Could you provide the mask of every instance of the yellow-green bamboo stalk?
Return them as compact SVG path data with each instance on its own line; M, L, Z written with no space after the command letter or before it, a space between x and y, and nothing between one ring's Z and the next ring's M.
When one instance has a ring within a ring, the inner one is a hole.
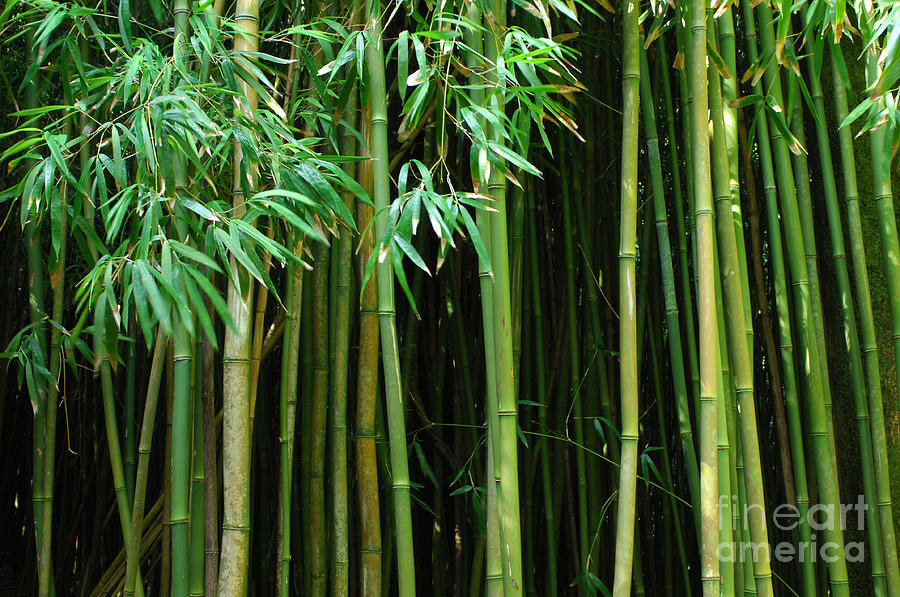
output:
M400 597L409 597L415 594L415 574L405 416L399 367L399 357L394 300L394 282L391 258L379 259L377 266L378 305L383 366L385 378L385 398L389 432L390 457L397 550L397 566ZM382 238L388 223L388 206L390 202L389 159L387 132L388 122L383 41L383 27L380 0L366 0L366 19L369 37L366 47L366 59L369 77L369 101L372 137L373 197L376 210L376 238Z
M613 589L613 597L626 597L631 594L631 587L635 540L635 512L638 442L639 399L637 318L635 289L637 232L638 132L640 65L640 46L638 20L640 9L637 3L628 0L624 3L623 26L623 111L621 175L619 271L620 363L621 422L621 456L618 489L619 493L616 528L615 570Z
M708 119L708 107L706 4L698 0L691 0L689 13L690 47L690 86L693 95L691 105L691 165L689 169L693 174L693 191L695 238L695 268L697 276L698 325L703 338L699 343L700 401L699 423L700 447L699 453L701 492L701 578L704 597L717 597L720 593L720 574L717 550L719 528L717 464L716 460L718 396L718 330L715 294L715 269L711 258L714 240L713 205L711 188Z
M730 181L722 97L718 71L710 65L709 102L713 126L712 157L719 259L725 315L725 324L734 382L740 415L740 435L747 500L747 512L751 541L760 548L753 556L755 583L758 594L763 597L773 597L770 548L765 511L765 500L757 426L752 364L746 327L744 296L741 279L746 277L746 269L742 272L734 226L732 197ZM711 47L716 48L715 38L710 37ZM709 27L713 24L710 11Z
M253 294L253 282L232 257L229 264L231 273L227 291L227 304L234 326L226 328L223 355L223 526L218 591L219 597L243 597L247 588L249 560L250 510L250 474L251 454L250 431L250 378L251 314ZM235 14L235 51L240 52L252 52L256 50L259 15L259 0L237 0ZM241 180L244 158L240 143L234 142L234 166L235 180L233 195L234 217L240 217L245 211ZM236 99L235 116L254 113L257 105L256 91L249 84L241 82L243 96ZM251 162L245 169L251 175L250 187L254 187L256 167Z

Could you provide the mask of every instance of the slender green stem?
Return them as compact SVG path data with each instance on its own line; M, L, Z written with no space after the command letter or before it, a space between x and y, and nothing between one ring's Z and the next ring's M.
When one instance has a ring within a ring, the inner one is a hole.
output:
M399 367L399 354L397 337L393 271L390 259L380 259L377 265L378 305L383 366L385 378L385 397L389 434L394 513L397 542L397 566L400 597L408 597L415 594L415 572L411 516L409 470L407 454L405 413ZM389 159L387 132L388 128L381 6L379 0L366 0L366 19L370 37L366 47L366 59L369 76L369 98L372 136L373 196L376 211L376 238L382 238L388 223L388 206L390 202Z
M616 530L615 570L613 589L613 597L624 597L631 594L631 587L635 540L635 511L638 446L639 392L637 319L635 285L637 212L638 156L638 129L640 66L640 45L638 20L639 6L633 2L625 2L623 18L623 107L619 268L619 316L621 419L621 456L618 487L619 491Z
M716 457L717 440L718 384L720 377L718 369L718 329L715 294L715 268L710 256L713 250L714 235L712 191L710 177L709 133L707 123L708 104L706 6L702 1L692 0L690 4L690 85L693 96L690 108L691 118L691 164L688 169L694 177L693 194L695 233L695 271L697 271L698 323L703 339L699 344L699 369L700 373L699 408L700 445L699 458L700 468L702 532L701 543L701 577L704 597L717 597L720 593L720 574L717 550L719 528L717 502L719 496Z

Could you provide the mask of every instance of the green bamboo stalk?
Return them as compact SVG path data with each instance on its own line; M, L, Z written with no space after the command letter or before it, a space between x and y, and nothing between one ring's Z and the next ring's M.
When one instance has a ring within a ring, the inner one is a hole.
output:
M52 540L57 418L60 388L59 383L62 363L61 330L58 326L53 326L50 335L49 370L54 382L47 385L45 404L43 441L44 445L43 477L33 479L34 484L43 483L43 494L40 535L39 554L39 594L43 597L55 592L52 569ZM58 188L58 197L49 199L59 201L60 205L59 237L60 247L57 255L51 256L50 282L52 294L52 320L62 323L64 309L66 257L67 253L68 188L64 178ZM71 133L71 121L66 118L61 129L67 140Z
M481 291L482 323L485 363L485 395L484 399L486 426L485 476L486 482L485 594L489 597L502 597L504 590L503 562L501 545L500 492L498 487L501 482L499 467L500 459L500 443L497 437L499 431L497 381L496 342L493 312L494 291L492 263L485 263L479 260L479 282ZM472 173L475 192L479 192L483 188L485 155L484 150L473 148L478 157L478 164ZM491 247L491 228L487 213L481 210L476 216L476 223L483 241L487 247ZM474 102L483 101L480 92L473 95Z
M247 587L249 563L250 508L250 466L251 462L250 427L250 380L251 312L253 301L253 284L232 257L230 261L231 276L227 291L227 304L234 326L226 328L223 352L223 525L218 593L222 597L243 597ZM259 0L237 0L235 12L235 51L256 51L259 14ZM243 155L240 143L234 143L234 217L240 217L245 211L241 180ZM236 113L253 114L257 104L257 94L249 84L241 82L243 97L237 100ZM255 186L255 165L251 162L246 169L250 174L250 187ZM242 277L246 280L238 288L233 281L239 281Z
M190 539L189 535L190 511L192 403L191 382L193 370L192 342L188 332L187 322L179 321L174 328L172 343L174 354L174 375L175 391L172 414L171 487L171 501L169 516L172 552L171 581L171 594L178 597L189 595ZM183 59L188 42L190 5L186 0L176 0L173 6L174 28L175 39L173 49L176 60ZM186 168L182 157L176 154L173 163L175 174L175 196L182 192L186 182ZM184 226L179 226L180 237L185 238Z
M203 429L202 400L202 359L198 358L202 349L202 338L198 334L193 343L193 372L191 393L193 398L192 420L191 465L191 484L190 495L191 505L189 531L190 537L189 590L192 597L205 595L205 489Z
M504 596L522 595L523 587L519 485L518 472L518 411L513 358L511 288L509 261L509 240L507 226L506 179L500 168L492 168L488 182L488 193L494 200L492 207L497 211L489 215L491 237L488 251L493 272L493 311L495 343L493 356L496 360L498 436L493 437L499 444L494 464L495 469L499 468L500 488L500 525L503 560ZM506 35L506 0L493 0L490 13L484 18L491 26L492 39L486 43L485 55L489 63L496 64ZM498 79L498 69L492 68L487 71L487 81L496 87L489 99L496 111L505 104L504 95L505 80ZM493 142L502 146L506 141L498 130L492 130Z
M718 49L730 73L729 77L720 79L723 102L724 133L727 151L729 171L729 184L732 202L732 214L736 239L741 286L744 308L744 322L749 354L753 355L753 321L749 285L748 267L740 195L738 147L738 111L734 103L737 99L738 91L734 25L731 7L729 5L715 21L719 31L718 42Z
M891 316L891 330L895 361L895 375L900 383L900 369L896 365L900 360L900 243L898 237L892 189L891 168L894 132L891 124L873 128L869 133L872 162L873 189L879 224L879 235L882 251L882 259ZM896 541L892 540L893 528L888 522L890 507L890 491L886 488L879 490L880 497L886 498L886 502L879 501L883 524L885 560L890 565L887 569L889 595L900 589L897 568L898 559ZM867 50L866 82L871 86L878 80L881 70L876 49L872 47ZM886 103L883 96L877 99L876 106L883 107ZM900 399L900 386L898 386L898 399Z
M302 393L301 397L300 432L300 496L310 496L311 470L311 462L310 458L312 439L311 415L312 411L313 348L312 325L301 325L301 383ZM312 567L311 526L310 507L301 508L302 561L303 581L301 585L305 594L310 594L312 583L311 571ZM303 291L302 320L311 322L312 302L311 284L306 284Z
M634 3L626 3L623 18L623 105L619 269L619 315L621 418L621 456L618 489L615 562L613 593L614 597L625 597L631 594L632 572L635 548L635 510L638 445L639 392L638 363L640 356L637 350L638 344L635 287L637 211L638 155L638 129L640 62L640 47L638 17L639 7Z
M278 594L282 597L286 597L290 590L291 537L292 535L291 512L293 481L293 460L299 369L299 358L302 300L303 296L302 281L303 272L299 264L293 263L288 266L288 283L286 297L286 304L288 309L282 357L282 377L283 383L280 395L280 413L279 424L281 448L280 453L280 545L279 549ZM294 248L294 254L299 258L302 252L302 239L297 239Z
M690 4L690 85L693 96L690 107L691 119L691 163L687 170L693 173L694 183L695 269L697 273L698 323L704 339L699 344L700 391L699 398L701 513L702 518L701 557L701 578L704 597L714 597L720 594L720 575L717 547L719 530L717 504L719 492L718 487L716 453L718 398L718 330L716 314L714 263L708 257L712 254L714 238L712 191L710 177L709 131L707 126L708 90L706 55L706 7L703 2L692 0Z
M823 312L819 279L815 229L813 220L812 199L809 168L805 153L791 155L795 175L798 205L810 286L810 294L815 337L818 347L821 378L827 382L830 378L827 360L827 351L825 341L825 318ZM799 86L797 78L792 71L787 74L790 97L796 98L793 102L793 112L790 124L791 132L802 147L806 146L802 107L803 103L799 99ZM833 422L832 394L830 383L823 383L825 411L826 415L826 427L836 462L835 440ZM820 165L824 159L820 156Z
M336 272L336 290L335 339L331 420L333 529L332 595L342 596L349 594L349 522L347 487L347 408L349 353L351 315L351 229L342 229L338 238ZM356 94L352 94L345 108L349 123L343 128L342 143L342 154L355 155L356 142L349 127L356 127ZM353 194L345 190L342 194L342 199L349 210L353 209ZM353 163L349 163L344 167L352 177L355 173Z
M135 479L135 492L132 510L132 522L130 539L126 544L126 569L124 595L130 597L136 594L136 583L140 573L139 566L139 555L144 524L144 514L146 491L149 475L149 460L157 407L159 400L161 381L166 351L167 339L161 326L157 332L150 369L139 441L137 469Z
M204 515L205 537L204 592L207 597L216 597L217 591L219 556L218 491L218 435L216 420L215 389L215 357L212 339L204 334L201 358L202 382L202 406L203 428L202 439L204 451L203 463L205 484L204 489ZM211 313L212 305L206 298L204 308Z
M881 535L883 559L886 565L886 578L888 594L892 594L892 580L897 563L890 485L890 478L879 361L860 212L853 141L849 126L838 129L849 235L857 300L859 304L859 317L862 339L861 352L865 362L865 378L873 448L873 458L877 506L880 529L869 521L868 538L873 559L871 567L876 584L876 539ZM849 111L846 91L836 60L842 59L840 46L831 45L831 63L834 85L834 102L836 120L843 122Z
M378 471L375 422L378 391L378 339L377 272L373 272L373 280L363 289L360 301L359 324L359 352L357 368L356 447L356 472L358 488L360 532L359 549L359 564L360 594L364 597L377 597L381 595L382 554L380 509L378 487ZM374 240L370 231L361 236L358 268L361 276L374 249ZM356 217L360 231L369 231L373 215L372 207L357 201ZM360 163L360 183L366 190L371 190L372 176L370 162ZM365 140L370 138L368 111L364 101L360 121Z
M162 487L164 520L162 524L160 568L160 591L164 594L170 594L171 579L171 539L169 519L169 513L171 509L171 499L172 435L174 392L174 359L172 342L168 341L165 360L166 410L165 446Z
M111 361L113 357L105 336L105 319L110 316L107 311L108 305L105 296L98 300L95 312L94 352L101 379L101 388L106 434L120 524L125 544L129 545L132 526L132 507L127 502L123 462L115 411L115 401ZM135 594L139 597L143 594L143 586L137 586Z
M690 5L685 2L682 17L677 24L676 37L678 52L675 59L681 102L681 122L683 142L682 156L671 155L673 173L680 170L679 157L684 161L684 184L687 214L681 202L675 202L676 229L680 240L679 249L682 255L681 284L684 306L684 331L687 341L688 368L696 422L699 427L700 411L700 371L697 329L699 322L699 303L696 308L698 320L694 320L695 309L693 305L691 273L687 265L687 237L691 238L692 250L696 250L694 181L695 173L693 166L693 92L689 83L691 75L689 71L692 67L692 40L689 28L690 18L689 11ZM661 54L661 62L668 73L666 55ZM672 102L667 98L667 113L673 111ZM669 128L670 139L675 139L674 126ZM668 75L664 87L671 94ZM695 516L700 517L703 510L696 510ZM663 53L663 44L659 44Z
M718 334L717 369L720 373L717 388L717 474L718 478L719 536L720 545L734 545L736 527L733 520L740 518L739 503L736 503L736 493L737 426L734 408L736 397L731 371L729 347L725 334ZM715 290L717 310L717 326L719 330L726 328L722 286L720 279L719 243L714 241L711 258L713 262L717 281ZM721 594L726 596L735 595L736 571L735 558L724 558L720 552ZM709 100L712 104L712 92Z
M493 356L497 350L494 329L494 306L493 263L479 259L478 270L481 301L482 328L485 364L485 386L484 407L486 423L485 477L486 499L484 554L486 560L484 568L485 582L485 594L489 597L502 596L504 588L499 500L501 496L497 486L501 481L498 468L500 461L498 434L497 362ZM485 93L480 84L482 75L476 70L483 67L481 56L485 53L484 40L480 31L468 28L464 34L468 45L474 50L466 56L468 68L473 72L470 78L474 87L468 92L473 105L484 105ZM470 150L470 167L473 189L476 193L485 192L489 182L486 175L487 156L485 150L473 144ZM487 213L482 209L476 215L476 224L483 242L490 252L492 246L490 221ZM481 5L473 3L468 7L468 19L474 23L480 23L482 19ZM479 117L479 122L483 124L483 118Z
M400 378L394 297L393 271L390 259L382 259L377 263L378 305L383 365L385 378L385 398L389 432L391 470L397 546L397 566L400 597L408 597L415 594L415 577L405 417ZM366 59L369 76L369 98L372 135L373 197L377 213L375 230L377 238L382 238L387 226L388 213L386 209L390 202L389 159L387 135L387 116L382 21L380 0L366 0L366 18L370 35L366 48Z
M180 323L175 325L172 342L175 362L175 397L173 405L171 488L170 530L172 545L172 594L177 596L189 594L189 568L190 476L191 438L192 420L191 413L192 399L190 388L192 361L192 344L185 324Z
M136 431L135 411L136 389L136 359L134 342L127 342L125 349L125 369L126 375L125 388L124 445L124 453L126 484L126 492L129 502L133 502L137 458L135 437ZM133 314L128 327L136 329L136 322Z
M870 131L870 143L872 147L873 179L875 186L875 198L880 226L879 227L886 281L889 288L888 292L891 315L895 360L900 360L900 296L897 291L900 287L900 263L897 258L900 253L900 244L897 239L896 222L894 214L891 184L891 158L892 146L888 132L892 132L887 125ZM900 371L897 371L898 379L900 381ZM869 77L874 81L874 76Z
M44 487L45 433L46 390L40 380L36 380L36 387L29 394L34 416L33 422L32 487L32 504L37 562L39 574L39 594L43 596L55 591L47 575L44 583L40 583L40 571L42 567L52 572L52 554L42 552L43 538ZM44 299L44 277L39 230L33 217L26 217L32 206L32 198L21 202L21 209L26 216L23 237L26 249L26 262L30 323L35 326L37 341L43 355L47 352L46 326L43 322L45 304ZM36 70L34 76L25 86L25 109L38 108L41 70ZM30 68L43 50L35 47L35 27L29 27L26 32L25 42L26 50L26 65Z
M327 590L328 572L328 534L325 508L326 440L328 397L328 327L329 321L328 304L329 248L320 242L313 247L315 258L312 275L312 307L311 312L313 361L312 384L312 402L310 418L311 432L309 504L310 518L311 564L311 595L324 596Z
M723 292L728 348L734 375L734 383L740 414L741 453L744 465L744 476L747 495L747 510L751 541L760 548L753 557L755 584L759 595L769 597L773 595L770 546L765 513L765 503L755 405L753 371L746 328L744 296L741 279L746 277L746 269L742 273L734 228L732 196L727 175L729 171L721 89L719 85L719 74L712 66L709 70L710 82L709 103L713 126L712 156L718 243L719 261ZM715 37L710 37L711 47L716 48ZM709 28L712 23L710 10Z

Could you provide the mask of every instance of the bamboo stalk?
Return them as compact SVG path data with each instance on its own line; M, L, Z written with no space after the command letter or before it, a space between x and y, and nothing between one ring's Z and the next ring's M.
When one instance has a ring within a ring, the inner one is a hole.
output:
M321 242L312 247L315 258L312 275L311 316L313 361L312 384L312 401L310 417L311 432L309 501L311 556L311 595L322 596L326 595L328 575L328 535L326 514L325 475L326 440L328 397L328 326L329 322L328 303L329 248Z
M247 587L249 562L250 506L250 386L251 311L254 286L245 271L240 271L233 256L230 260L231 279L227 291L227 305L235 327L226 327L223 354L223 525L218 591L220 597L243 597ZM238 0L235 11L235 51L256 51L259 17L259 0ZM240 143L234 142L234 171L235 175L233 197L234 217L240 217L245 211L241 180L244 158ZM254 113L258 98L255 90L248 84L241 82L243 97L236 100L235 115ZM246 169L250 176L249 184L251 188L255 185L255 165L251 163ZM243 279L238 287L234 283Z
M372 273L373 278L362 291L359 314L359 353L357 365L356 453L360 530L359 550L360 582L360 594L364 597L379 597L382 593L382 559L381 520L378 487L378 471L375 423L378 393L378 339L377 272ZM361 276L374 249L374 241L372 233L364 233L360 240L358 267ZM364 203L356 202L356 217L360 231L369 230L373 215L372 208ZM372 179L371 161L360 163L359 176L362 187L371 191ZM368 107L362 106L360 121L364 139L370 139Z
M52 580L52 534L56 449L56 435L62 364L61 329L57 326L53 326L50 333L49 362L50 375L54 382L47 385L45 411L43 417L44 428L42 440L44 444L43 465L43 474L41 478L35 477L34 484L43 484L43 494L40 535L39 554L39 594L43 596L55 591ZM63 319L65 290L65 276L67 249L68 207L68 192L67 183L64 178L58 187L59 215L59 250L51 262L50 280L52 295L52 319L61 324ZM67 118L63 125L62 133L67 139L71 134L71 122Z
M35 387L28 390L33 413L32 462L32 512L39 579L39 594L48 596L55 591L50 580L52 573L52 554L43 551L43 518L45 496L44 465L46 450L44 439L47 402L46 391L41 380L36 380ZM33 217L29 217L28 213L32 207L34 199L30 197L20 203L24 221L23 240L25 244L29 315L30 322L35 326L38 345L43 356L47 354L46 328L43 321L45 305L44 296L44 279L39 230ZM36 109L39 105L40 81L40 71L36 70L34 75L25 86L25 109ZM34 28L30 27L26 31L25 43L26 49L26 64L31 68L43 52L43 48L35 48ZM42 574L42 568L48 572Z
M347 461L348 456L347 411L349 353L352 299L351 286L351 230L346 228L340 231L337 247L337 261L334 273L336 280L335 346L334 351L331 419L332 481L332 542L332 595L345 597L349 592L349 529ZM348 122L343 130L341 141L343 155L353 155L357 152L356 142L349 129L356 126L356 94L352 92L345 108ZM342 200L350 213L353 209L353 195L348 189L342 193ZM345 171L353 177L355 164L351 162L345 166Z
M298 264L290 264L288 270L288 287L286 297L288 309L282 357L282 374L283 384L281 392L280 419L281 466L280 521L280 537L278 584L278 594L284 597L290 593L291 539L292 535L291 510L293 486L294 448L299 370L299 358L302 302L303 294L302 280L303 272ZM293 253L299 258L302 251L302 239L297 239Z
M742 272L734 229L732 196L727 175L729 171L722 99L717 70L710 66L710 85L709 102L713 126L712 157L719 258L723 294L728 347L734 374L734 383L740 410L740 423L741 453L744 465L744 476L747 495L747 510L751 541L761 548L754 555L753 562L756 590L760 596L769 597L773 595L770 546L765 515L765 501L757 426L753 374L746 327L744 296L741 279L746 277L746 269ZM715 38L711 38L711 47L716 48ZM709 28L712 23L710 10Z
M132 507L127 502L123 462L118 429L115 413L112 368L110 363L111 355L105 336L105 318L109 316L107 312L108 307L106 297L101 297L95 309L95 319L94 350L99 368L105 427L118 513L122 533L126 546L130 543L132 520ZM139 597L143 596L143 587L139 583L134 593Z
M202 352L202 338L198 333L193 340L192 351L193 362L191 386L192 404L191 476L190 497L190 517L189 532L190 536L189 589L191 597L200 597L205 595L205 487L204 460L205 456L203 438L202 394Z
M218 478L218 436L216 418L215 369L213 339L204 335L201 355L202 381L202 406L203 428L202 438L204 453L203 463L205 484L204 489L204 546L205 561L204 568L204 592L207 597L216 597L219 565ZM213 309L206 298L205 307L209 313Z
M415 575L405 417L399 366L392 264L389 259L382 259L377 263L378 305L382 357L385 379L385 398L389 432L393 502L397 543L397 566L400 597L408 597L415 594ZM382 238L387 225L387 207L390 201L390 185L388 170L387 116L382 21L380 0L366 0L366 19L370 37L366 47L366 59L369 76L369 96L372 139L373 197L376 210L376 238Z
M613 589L613 597L625 597L631 594L632 572L635 548L635 511L638 445L639 394L637 321L635 287L637 213L639 84L640 74L640 47L638 18L639 6L633 2L626 2L623 18L623 104L619 270L619 317L621 417L621 456L618 488L619 492L616 528L615 570Z
M159 327L156 337L149 375L139 442L137 467L135 479L135 492L132 513L130 540L126 542L126 565L124 595L130 597L136 594L136 583L139 576L139 555L144 525L144 507L149 475L149 460L152 443L152 436L155 425L155 419L159 398L163 368L166 352L167 340L163 329Z
M693 199L695 228L695 268L697 272L698 316L699 329L703 331L703 341L699 343L699 368L700 374L699 409L700 445L699 455L700 469L702 533L701 542L701 579L704 597L714 597L720 594L720 574L717 547L719 526L717 509L718 487L716 455L718 384L718 329L716 315L714 263L708 257L712 252L714 237L712 191L709 175L710 169L709 134L707 126L708 88L706 61L706 6L701 2L694 0L690 4L690 83L693 96L690 108L691 118L691 163L687 170L694 173Z
M489 215L490 227L489 255L493 272L493 311L495 343L497 415L498 435L493 438L500 444L495 454L494 468L499 468L500 487L499 512L503 565L504 596L522 595L524 582L522 557L518 463L518 415L512 333L511 287L509 261L509 242L506 197L506 179L500 168L492 168L488 182L488 193L494 200L492 207L497 211ZM489 24L493 38L486 43L485 56L489 63L496 63L506 35L506 0L493 0L490 14L485 15L485 21ZM505 104L504 93L505 80L500 80L496 67L487 71L487 80L495 86L495 91L489 99L498 108ZM506 143L499 130L492 130L493 142L501 146Z

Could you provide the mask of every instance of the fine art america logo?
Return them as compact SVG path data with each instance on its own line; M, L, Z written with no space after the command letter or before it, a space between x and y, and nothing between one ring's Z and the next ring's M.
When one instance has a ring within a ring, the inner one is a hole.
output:
M772 511L772 522L777 529L789 532L797 530L804 521L810 530L808 540L801 539L797 544L786 541L775 544L771 550L774 554L774 560L779 562L804 561L816 561L833 562L842 557L848 562L862 562L864 558L864 542L848 542L842 547L836 542L829 540L830 532L838 529L842 531L854 527L862 532L865 524L865 514L869 508L861 494L855 503L835 505L829 504L817 504L810 506L805 514L794 504L781 504ZM720 561L731 562L758 561L762 558L772 561L769 544L749 541L721 542L716 550ZM739 536L741 530L746 530L752 516L765 517L765 510L760 504L745 504L741 513L735 496L729 501L726 496L720 496L718 507L721 520L725 520L730 509L735 535Z

